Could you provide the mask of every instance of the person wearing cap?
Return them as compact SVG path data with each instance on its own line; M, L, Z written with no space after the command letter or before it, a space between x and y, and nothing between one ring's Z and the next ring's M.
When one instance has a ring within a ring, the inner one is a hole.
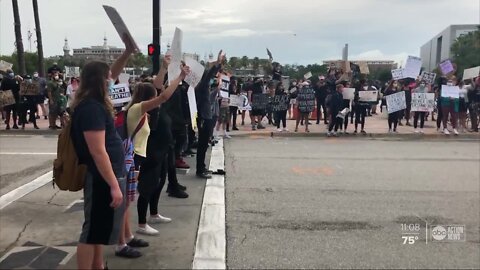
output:
M323 110L323 116L324 124L328 124L327 119L327 112L326 108L325 101L327 94L327 86L325 80L325 78L322 74L320 77L319 75L319 80L316 85L315 89L316 103L317 103L316 110L316 124L318 125L319 123L322 118L321 110Z
M41 110L45 120L47 119L47 114L48 114L44 103L47 96L46 92L47 86L47 82L45 78L39 77L39 73L34 71L32 81L33 83L37 83L39 88L39 94L40 95L36 96L36 100L37 106L38 107L40 107L40 110L37 107L37 110L37 115L36 119L40 119L40 111Z
M0 91L4 91L11 90L15 100L15 104L4 106L3 109L5 111L6 117L5 124L6 122L6 129L9 130L10 128L10 119L13 118L13 124L12 129L18 129L17 120L17 108L19 103L20 95L19 96L20 88L20 81L23 79L19 76L16 76L12 69L7 70L7 74L2 81L1 88L0 86Z

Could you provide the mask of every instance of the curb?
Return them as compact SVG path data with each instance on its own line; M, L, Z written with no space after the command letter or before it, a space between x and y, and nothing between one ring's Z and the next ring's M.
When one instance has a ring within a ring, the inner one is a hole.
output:
M0 130L0 135L18 136L25 135L56 135L60 134L60 130L51 130L47 129L35 130L28 129L30 130L24 130L18 129L20 130Z

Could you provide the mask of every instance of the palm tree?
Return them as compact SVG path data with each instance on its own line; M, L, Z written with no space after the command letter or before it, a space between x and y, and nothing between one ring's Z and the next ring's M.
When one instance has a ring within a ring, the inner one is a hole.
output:
M38 64L37 70L40 76L43 77L45 76L45 68L44 64L43 47L41 31L39 15L38 8L38 4L37 0L32 0L34 14L35 22L35 26L37 42L37 55L38 53L37 66Z
M13 11L14 15L14 26L16 39L17 57L19 69L18 70L19 74L23 75L26 71L25 61L24 50L22 39L21 30L21 26L19 13L18 4L17 0L12 0Z

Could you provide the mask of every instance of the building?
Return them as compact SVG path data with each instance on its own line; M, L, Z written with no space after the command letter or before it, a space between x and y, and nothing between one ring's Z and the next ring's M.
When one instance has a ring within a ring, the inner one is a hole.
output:
M104 37L104 42L103 46L99 46L85 47L77 49L73 49L73 54L74 55L70 56L70 49L68 45L68 41L69 40L65 39L65 44L63 49L65 57L71 57L74 59L97 60L104 61L108 63L108 64L112 64L115 60L121 56L125 50L124 48L119 48L112 46L107 45L107 39L108 38Z
M349 62L359 65L363 62L366 62L370 73L374 73L379 71L382 70L390 70L395 69L397 68L397 64L392 60L353 60ZM322 62L324 63L322 64L330 66L335 66L338 68L342 68L342 67L345 62L344 60L326 60ZM348 50L348 48L346 45L346 50Z
M444 60L451 58L451 46L459 36L478 30L479 24L471 24L469 25L451 25L441 32L435 36L429 41L420 48L420 56L422 59L422 67L427 71L433 71L438 65L438 64Z

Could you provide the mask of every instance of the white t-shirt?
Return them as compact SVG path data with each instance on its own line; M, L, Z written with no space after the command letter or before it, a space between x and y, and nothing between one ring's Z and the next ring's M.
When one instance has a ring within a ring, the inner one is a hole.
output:
M67 86L66 94L67 96L68 101L67 102L67 107L71 107L69 106L73 103L75 95L76 90L74 90L71 84Z

